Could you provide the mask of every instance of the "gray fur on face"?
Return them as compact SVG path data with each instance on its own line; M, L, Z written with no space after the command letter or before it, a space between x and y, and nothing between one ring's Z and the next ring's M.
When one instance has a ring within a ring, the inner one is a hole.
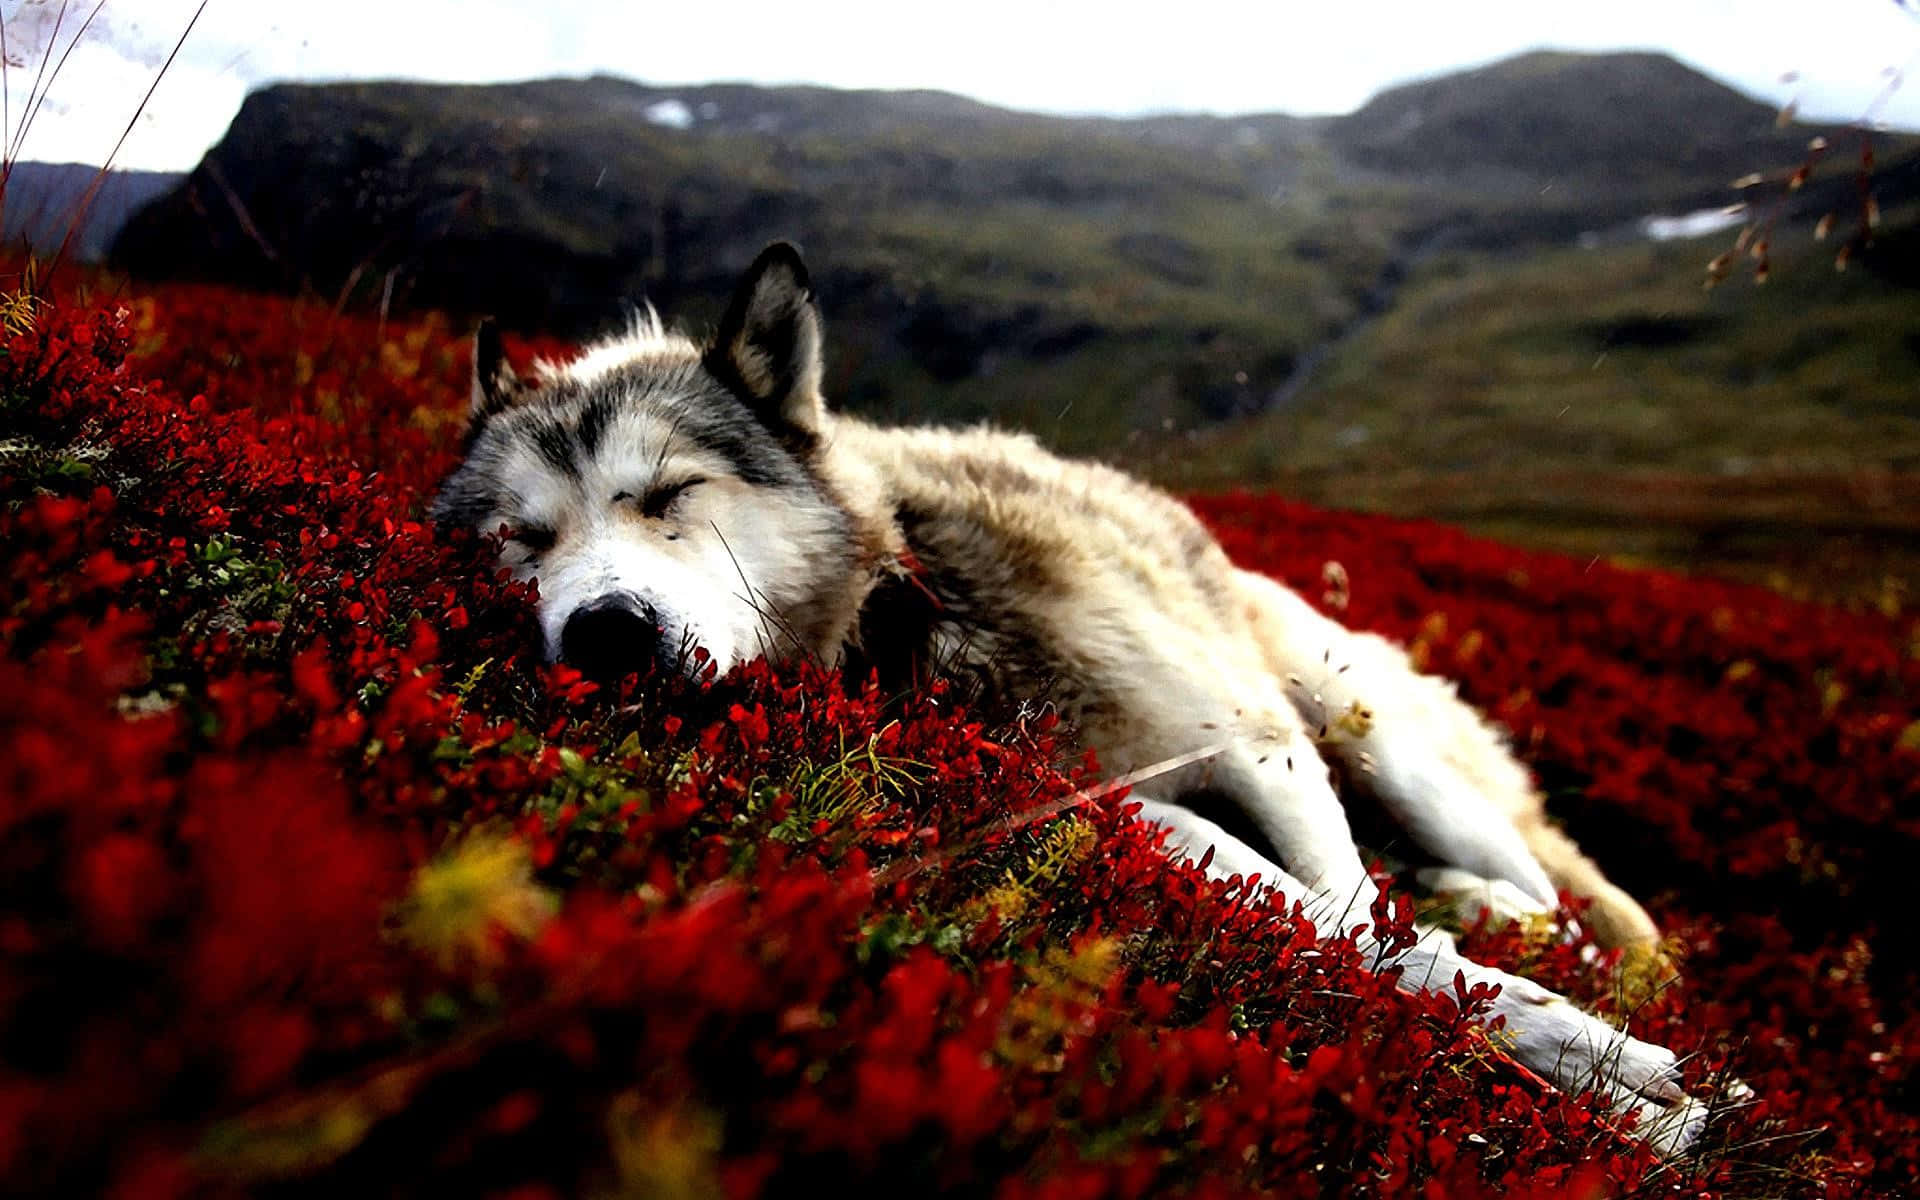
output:
M430 515L442 523L469 525L510 507L511 483L499 468L514 450L531 445L547 469L561 477L578 478L584 465L599 460L610 429L621 415L644 412L671 429L671 443L662 446L654 469L664 466L669 455L693 450L723 459L736 477L756 487L808 487L809 475L799 456L779 439L699 361L689 361L663 367L640 361L586 383L560 377L521 403L489 413L471 434L468 454L434 499Z

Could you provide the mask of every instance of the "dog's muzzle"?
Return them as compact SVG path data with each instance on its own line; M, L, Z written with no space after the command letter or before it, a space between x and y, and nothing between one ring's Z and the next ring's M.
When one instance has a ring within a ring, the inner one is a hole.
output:
M632 673L643 672L658 661L662 638L654 610L626 593L615 593L591 600L571 613L562 629L559 659L588 678L603 683L617 682Z

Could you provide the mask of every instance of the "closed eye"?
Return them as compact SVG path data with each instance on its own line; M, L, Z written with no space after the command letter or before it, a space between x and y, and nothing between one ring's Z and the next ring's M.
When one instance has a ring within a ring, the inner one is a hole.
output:
M538 526L513 526L506 529L505 540L518 545L531 555L538 556L551 550L556 543L556 533L551 529Z
M650 519L658 519L665 516L675 503L690 489L708 481L703 477L694 476L666 486L653 487L640 498L640 510L642 515Z

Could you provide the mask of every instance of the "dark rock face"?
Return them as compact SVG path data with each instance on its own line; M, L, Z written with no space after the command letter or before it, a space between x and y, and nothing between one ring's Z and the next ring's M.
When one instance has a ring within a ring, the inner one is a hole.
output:
M617 118L619 89L609 81L482 89L397 85L272 88L250 97L226 137L178 189L128 222L115 246L116 259L130 271L163 276L198 275L267 287L352 292L460 312L492 311L510 323L578 330L603 322L616 299L645 291L666 303L728 275L729 243L756 246L770 232L803 224L817 201L791 190L739 188L699 172L676 169L665 143L672 131ZM558 115L576 111L590 118L573 122Z

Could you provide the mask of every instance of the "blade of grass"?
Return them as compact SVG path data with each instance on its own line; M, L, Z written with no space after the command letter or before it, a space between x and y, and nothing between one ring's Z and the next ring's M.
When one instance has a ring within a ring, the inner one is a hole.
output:
M51 287L52 277L61 264L85 216L95 201L122 147L146 109L159 85L171 68L182 48L205 10L208 0L201 0L189 20L106 159L83 195L72 216L46 274L47 286Z
M35 107L35 99L52 57L52 52L67 10L67 0L63 0L55 16L53 28L41 56L39 67L29 91L25 108L29 116L23 117L23 127L6 145L4 152L0 154L5 170L9 173L23 135L25 125L30 123L30 115Z
M69 57L105 6L106 0L97 0L80 27L66 45L50 73L46 69L58 44L59 31L69 7L69 0L63 0L56 16L55 25L42 59L34 89L30 90L28 108L7 152L6 158L9 166L18 159L38 112L57 81Z
M107 0L98 0L49 73L48 64L52 62L59 35L69 8L69 0L63 0L55 15L53 28L41 56L40 65L30 91L21 126L12 131L4 152L0 154L0 215L4 215L4 198L15 164L39 109L60 74L70 54L104 7Z
M4 14L0 12L0 144L5 144L9 138L11 129L10 102L10 48L6 34L6 25ZM0 215L4 214L4 184L0 182ZM11 161L5 164L6 173L10 173ZM4 174L0 174L0 181L4 179Z

